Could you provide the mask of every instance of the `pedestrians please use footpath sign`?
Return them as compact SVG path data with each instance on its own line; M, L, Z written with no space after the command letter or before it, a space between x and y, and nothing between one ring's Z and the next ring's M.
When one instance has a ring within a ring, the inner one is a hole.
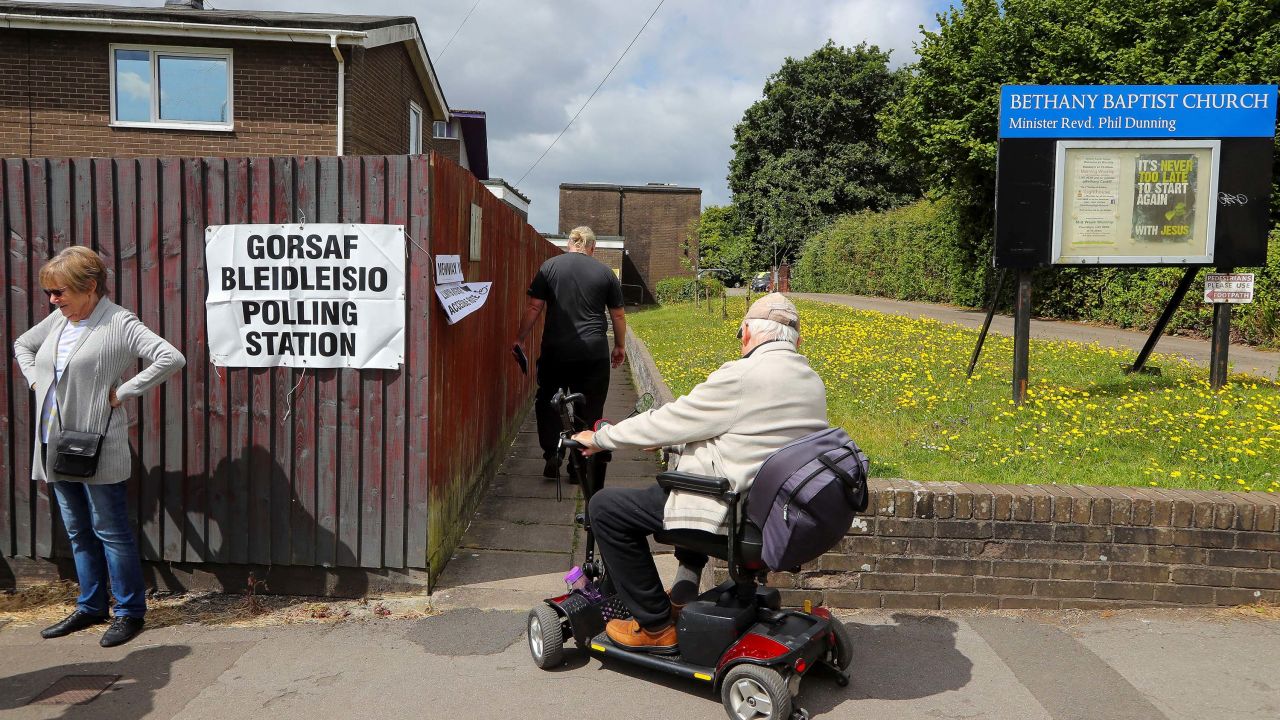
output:
M1206 275L1204 302L1209 303L1252 303L1254 291L1254 274L1248 273L1229 274L1225 273L1211 273Z
M405 244L403 226L363 224L258 224L211 226L206 231L206 261L209 285L206 307L210 358L214 365L232 367L395 368L403 364L405 340Z

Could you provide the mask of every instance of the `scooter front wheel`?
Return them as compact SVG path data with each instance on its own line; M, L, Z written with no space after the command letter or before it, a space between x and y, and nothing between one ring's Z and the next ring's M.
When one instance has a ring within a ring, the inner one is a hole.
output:
M530 611L527 621L527 631L530 653L536 665L542 669L549 669L561 665L564 661L564 632L561 619L557 611L546 605L538 605Z
M790 720L792 716L792 697L786 681L778 671L763 666L744 664L733 667L724 678L721 689L722 703L729 717L735 720Z

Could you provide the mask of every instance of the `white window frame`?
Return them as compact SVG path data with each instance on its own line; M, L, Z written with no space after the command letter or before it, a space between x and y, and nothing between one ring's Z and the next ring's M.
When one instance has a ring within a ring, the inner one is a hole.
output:
M433 139L457 139L457 134L451 121L437 120L433 122ZM441 135L436 133L435 128L442 124L446 129L445 134Z
M128 127L229 132L234 130L234 84L233 51L229 48L210 48L133 44L110 44L108 51L110 106L110 127ZM218 123L191 121L161 120L159 114L159 68L158 55L171 56L184 56L225 59L227 70L227 123ZM116 66L116 50L146 51L150 53L151 121L117 121Z
M421 107L415 102L411 100L409 103L409 125L410 133L408 154L421 154L423 148L424 122L424 115ZM413 133L415 114L417 118L417 132Z

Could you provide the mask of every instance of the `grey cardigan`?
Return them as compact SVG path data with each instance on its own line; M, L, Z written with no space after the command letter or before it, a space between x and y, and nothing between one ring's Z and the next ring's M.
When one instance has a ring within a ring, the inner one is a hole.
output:
M151 331L132 313L103 297L89 316L89 323L70 355L57 389L57 399L63 428L86 432L104 432L110 411L109 392L115 386L117 397L122 403L161 383L185 365L185 358L175 347ZM42 418L37 417L32 466L32 480L83 482L87 484L108 484L128 480L132 467L128 437L126 406L122 404L115 412L103 442L96 475L87 479L53 473L52 455L44 457L39 429ZM59 336L68 322L61 312L56 311L14 341L15 355L28 384L34 389L36 406L40 408L53 381ZM116 387L120 378L139 358L150 362L144 369L128 381ZM56 447L61 428L56 422L49 433L49 447Z

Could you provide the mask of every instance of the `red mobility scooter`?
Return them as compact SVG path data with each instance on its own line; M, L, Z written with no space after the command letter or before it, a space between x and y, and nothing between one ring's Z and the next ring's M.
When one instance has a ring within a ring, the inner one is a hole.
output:
M746 517L739 494L731 490L728 479L666 471L656 477L663 488L704 494L724 500L732 510L728 538L686 529L656 533L655 541L692 550L725 560L730 580L705 592L682 608L677 620L679 655L660 655L630 650L613 644L603 631L608 619L629 617L628 611L612 591L605 563L595 555L590 519L586 513L576 518L586 532L585 559L581 569L588 582L585 587L548 599L531 610L526 621L529 647L534 663L545 670L563 664L568 639L596 657L634 664L686 677L718 691L725 710L734 720L794 720L809 717L796 703L802 678L819 666L831 672L842 687L847 684L853 649L847 629L824 607L811 608L807 601L803 611L782 609L778 590L764 586L769 568L762 562L762 530ZM592 462L577 452L582 446L571 439L576 427L573 405L582 397L563 390L552 398L564 422L563 442L588 506L599 480L591 470Z

